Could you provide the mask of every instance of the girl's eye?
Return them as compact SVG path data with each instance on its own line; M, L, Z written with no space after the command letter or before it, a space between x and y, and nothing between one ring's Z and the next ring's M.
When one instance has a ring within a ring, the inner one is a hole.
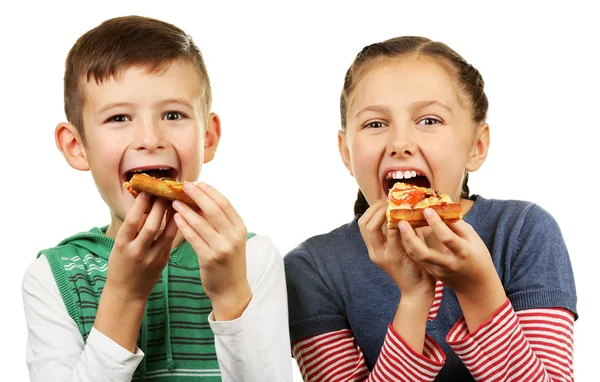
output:
M371 121L373 122L369 122L363 126L365 127L363 128L380 128L385 127L385 124L383 122L377 121Z
M439 124L442 122L437 119L428 117L422 119L417 123L420 125L432 125Z
M184 115L182 113L174 111L170 111L165 114L163 118L165 120L170 120L172 121L182 119L184 118Z
M113 116L110 116L112 117L108 118L107 122L116 122L121 123L130 120L130 118L125 115L117 115Z

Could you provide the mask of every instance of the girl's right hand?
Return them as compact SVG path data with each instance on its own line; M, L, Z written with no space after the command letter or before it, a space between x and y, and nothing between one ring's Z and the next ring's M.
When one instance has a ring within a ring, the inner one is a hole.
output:
M387 221L386 212L388 204L386 200L379 200L371 206L361 217L358 222L361 234L369 252L370 259L389 275L398 286L403 298L413 298L417 301L426 302L429 306L433 303L435 291L435 278L422 266L408 256L403 246L399 230L387 229Z

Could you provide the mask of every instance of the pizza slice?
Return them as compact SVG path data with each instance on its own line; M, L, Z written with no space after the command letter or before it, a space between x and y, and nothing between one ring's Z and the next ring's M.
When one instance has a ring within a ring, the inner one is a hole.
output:
M151 195L169 200L171 201L178 200L187 204L194 208L198 208L196 204L185 192L183 188L184 184L173 179L167 178L157 178L144 173L135 173L129 181L124 183L124 187L135 197L141 192L145 192Z
M401 182L396 182L389 191L388 198L388 208L386 213L388 229L396 229L399 222L403 220L407 221L413 228L416 228L429 225L424 217L423 212L424 208L431 207L440 216L442 220L448 224L455 222L462 218L462 209L460 203L454 203L450 197L432 189Z

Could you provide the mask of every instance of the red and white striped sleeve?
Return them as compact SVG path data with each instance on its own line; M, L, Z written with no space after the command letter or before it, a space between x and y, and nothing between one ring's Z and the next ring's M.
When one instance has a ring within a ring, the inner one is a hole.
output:
M465 321L462 317L450 331L446 340L477 381L573 381L573 332L574 318L572 313L566 310L557 308L533 309L515 313L509 299L493 314L491 318L470 334Z
M433 302L428 315L428 320L432 321L436 318L439 311L440 306L444 288L444 284L439 280L436 281L434 301Z
M445 362L445 355L437 343L427 335L425 340L423 354L416 353L406 344L390 324L379 356L373 371L369 373L361 349L355 342L352 332L346 329L314 336L295 342L292 347L292 351L303 377L304 381L366 381L371 382L397 380L426 381L433 381Z

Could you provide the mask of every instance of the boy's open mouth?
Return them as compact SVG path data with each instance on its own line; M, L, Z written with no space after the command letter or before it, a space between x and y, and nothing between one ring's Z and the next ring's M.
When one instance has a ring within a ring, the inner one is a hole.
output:
M430 183L426 176L416 171L412 170L407 170L405 171L392 171L387 173L385 177L385 181L387 182L387 193L392 188L395 183L401 182L413 185L420 187L430 188Z
M159 179L164 178L176 180L177 176L177 172L174 168L168 167L150 167L146 168L138 168L130 170L125 172L125 181L130 181L134 174L144 173L148 175Z

